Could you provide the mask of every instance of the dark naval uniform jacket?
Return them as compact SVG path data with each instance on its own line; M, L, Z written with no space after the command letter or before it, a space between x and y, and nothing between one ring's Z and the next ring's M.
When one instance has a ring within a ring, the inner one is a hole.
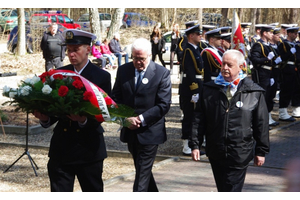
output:
M216 48L215 48L208 44L208 47L201 52L201 56L203 60L204 66L204 82L207 82L213 80L219 75L221 68L222 65L221 64L216 57L220 58L220 59L222 63L222 58L223 54L221 51ZM212 50L211 52L206 50L208 50L208 49ZM214 54L216 55L213 55Z
M259 83L264 80L272 78L271 77L272 72L272 68L275 64L274 60L276 57L275 55L274 58L270 60L268 58L268 54L271 52L275 53L272 48L270 44L265 42L261 39L259 39L253 46L251 49L251 60L253 64L254 69L255 69L253 74L252 72L252 78L254 82ZM269 85L269 80L267 81ZM262 88L266 89L265 87Z
M77 121L72 121L66 117L50 117L50 123L51 125L57 122L57 125L55 126L51 140L49 152L49 157L58 161L65 164L81 164L93 162L102 160L107 157L106 147L103 135L104 130L103 129L100 122L92 119L88 119L86 124L81 127ZM111 75L107 72L101 69L89 61L89 62L85 68L82 72L81 75L105 91L109 96L111 92ZM61 70L69 70L74 71L73 65L68 65L58 69Z
M189 42L185 47L182 65L183 74L182 83L179 89L179 92L181 96L185 96L189 98L194 94L199 93L202 86L203 72L203 61L200 55L200 51L199 48L195 49Z

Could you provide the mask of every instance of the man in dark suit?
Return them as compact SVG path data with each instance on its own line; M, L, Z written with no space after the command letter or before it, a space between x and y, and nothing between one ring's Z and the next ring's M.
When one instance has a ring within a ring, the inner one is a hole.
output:
M151 44L148 39L141 38L134 41L132 48L133 62L127 63L118 68L116 79L113 89L112 94L113 99L118 103L127 105L135 109L136 116L130 117L126 119L127 127L122 127L120 140L128 144L128 149L132 155L135 164L136 174L133 189L135 191L153 192L158 191L152 172L152 167L157 151L158 145L164 143L167 139L165 124L165 116L170 109L171 99L171 83L169 70L151 61Z
M75 176L76 175L80 184L82 191L86 191L93 192L97 191L102 192L103 188L102 174L103 168L103 160L107 157L106 148L103 135L104 131L99 121L89 119L85 116L75 115L71 114L64 118L50 117L37 111L33 114L39 119L42 126L46 128L57 122L51 141L49 153L48 172L51 185L51 191L73 191ZM58 69L61 70L71 70L76 72L104 90L109 96L111 92L111 78L110 74L93 64L88 60L88 56L91 51L91 41L97 37L93 34L79 30L67 30L63 33L66 39L67 53L71 64Z

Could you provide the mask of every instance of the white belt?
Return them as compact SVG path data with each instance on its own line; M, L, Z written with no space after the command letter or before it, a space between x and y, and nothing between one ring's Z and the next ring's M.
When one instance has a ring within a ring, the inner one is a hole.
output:
M279 65L277 65L272 68L279 68Z
M272 69L272 67L264 65L260 66L265 69L270 70Z
M288 60L287 64L294 65L295 65L295 62L289 61Z
M194 76L198 79L203 79L203 76L201 75L196 75ZM183 77L186 77L186 74L183 74Z
M211 76L211 80L214 80L218 77L213 76Z

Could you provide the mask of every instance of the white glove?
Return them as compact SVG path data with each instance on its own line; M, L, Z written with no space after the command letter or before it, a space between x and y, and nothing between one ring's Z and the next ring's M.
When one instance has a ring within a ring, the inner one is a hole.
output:
M293 46L290 50L293 55L296 51L296 50Z
M199 94L197 93L196 95L195 93L192 97L191 102L196 103L198 102L199 98Z
M275 82L274 78L270 78L270 85L271 87L274 83Z
M278 56L275 60L276 65L277 64L283 61L282 60L280 57L279 58Z
M251 48L250 45L246 45L248 46L246 47L249 52Z
M268 59L270 60L275 56L274 52L270 52L268 55Z

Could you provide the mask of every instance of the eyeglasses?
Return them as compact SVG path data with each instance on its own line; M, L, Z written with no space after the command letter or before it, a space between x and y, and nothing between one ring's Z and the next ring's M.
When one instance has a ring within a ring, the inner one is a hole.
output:
M138 61L145 62L146 61L148 57L144 58L140 58L134 57L132 58L134 62L135 60L137 62Z

